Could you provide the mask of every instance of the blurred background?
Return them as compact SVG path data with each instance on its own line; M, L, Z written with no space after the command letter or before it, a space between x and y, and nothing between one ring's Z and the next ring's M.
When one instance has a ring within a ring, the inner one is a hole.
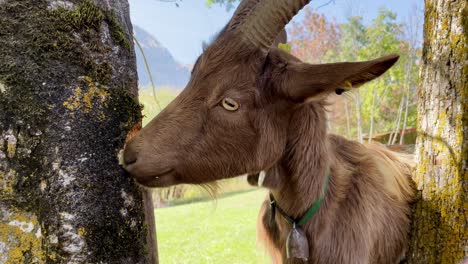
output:
M331 96L328 117L329 131L362 142L377 141L397 149L412 150L415 141L416 103L422 37L424 0L314 0L294 18L287 28L290 52L304 61L311 63L321 63L368 60L391 53L397 53L401 56L397 64L382 77L353 92L340 96ZM221 192L217 194L217 199L213 200L209 191L202 187L181 185L175 187L155 190L154 197L156 212L160 263L270 263L262 249L256 247L255 229L258 210L267 192L247 185L245 176L219 182ZM190 77L190 71L196 59L202 52L202 45L210 40L228 21L239 2L231 0L151 0L147 1L130 0L131 17L134 28L140 93L140 101L144 106L144 126L184 88Z

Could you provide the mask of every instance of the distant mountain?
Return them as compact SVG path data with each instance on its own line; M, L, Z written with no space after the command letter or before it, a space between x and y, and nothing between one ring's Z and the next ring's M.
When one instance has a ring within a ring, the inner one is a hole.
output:
M134 31L135 37L142 47L144 53L147 60L156 86L168 86L172 87L176 90L184 88L190 77L190 71L188 67L182 65L175 60L167 49L160 44L152 35L141 28L134 25ZM135 48L138 74L140 87L145 87L150 85L150 79L140 50L136 46Z

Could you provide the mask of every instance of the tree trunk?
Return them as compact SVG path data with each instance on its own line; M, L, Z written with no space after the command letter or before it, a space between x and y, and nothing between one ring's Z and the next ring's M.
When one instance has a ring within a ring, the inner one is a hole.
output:
M146 263L144 218L141 194L119 166L116 157L118 151L123 145L127 133L140 118L140 106L136 100L137 88L136 65L131 37L132 32L128 11L128 3L122 0L70 1L38 0L0 0L0 263Z
M375 107L375 103L377 95L377 84L374 84L373 89L373 94L371 108L370 126L368 138L368 142L370 143L372 142L373 132L374 119Z
M405 101L405 108L404 112L403 125L400 134L400 139L399 143L400 145L404 144L404 139L405 131L407 127L407 123L409 107L410 95L410 88L413 84L412 79L413 81L412 70L415 56L413 55L414 49L410 47L409 51L409 55L410 59L408 61L406 69L407 73L405 79L406 77L405 86L405 95L404 93Z
M404 140L405 132L407 125L408 114L409 108L409 99L410 101L409 95L410 97L409 91L409 87L406 92L405 99L405 108L404 113L403 124L402 128L400 132L400 139L399 143L400 145L404 144Z
M348 139L351 139L351 135L350 122L350 117L348 107L348 102L346 98L345 97L344 104L345 102L345 107L346 123L347 133Z
M414 219L412 231L412 240L410 244L409 262L429 264L434 263L460 263L462 259L468 255L468 155L468 68L467 64L468 56L467 38L468 34L468 7L467 0L450 1L444 0L426 0L423 55L421 74L422 81L418 94L418 127L419 135L416 148L417 164L415 179L420 196L414 208Z
M146 238L147 246L147 259L149 263L154 264L159 263L157 241L156 232L155 209L153 199L153 191L143 191L143 202L145 214L145 221L147 225L147 240Z
M357 130L357 141L361 143L363 143L362 126L361 106L361 102L360 93L358 89L356 92L356 110L357 124L356 122Z
M405 96L403 93L401 100L400 98L400 103L399 105L397 118L395 121L394 129L390 135L387 145L391 145L395 144L397 138L400 133L399 132L401 120L401 117L403 113L403 109L405 97ZM401 130L400 131L401 133Z

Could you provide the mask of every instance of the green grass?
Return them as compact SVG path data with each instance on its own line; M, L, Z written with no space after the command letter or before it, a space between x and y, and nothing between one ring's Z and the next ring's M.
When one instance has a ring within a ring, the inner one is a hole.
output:
M260 206L266 195L266 190L254 190L214 200L156 209L156 224L160 263L187 263L194 264L199 263L254 264L269 263L269 259L262 247L258 247L256 241L256 222Z

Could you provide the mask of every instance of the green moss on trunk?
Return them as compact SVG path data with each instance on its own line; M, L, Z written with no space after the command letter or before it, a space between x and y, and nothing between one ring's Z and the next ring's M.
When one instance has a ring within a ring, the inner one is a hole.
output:
M140 106L134 96L137 88L135 59L131 40L131 29L121 27L121 20L128 20L128 6L119 2L118 7L123 9L109 10L102 7L114 4L113 0L104 2L87 0L81 1L9 0L0 3L0 262L11 263L55 263L70 262L93 263L145 263L145 236L143 211L140 193L117 163L116 154L123 145L127 133L141 117ZM34 232L23 232L21 228L28 230L33 225Z
M414 218L409 256L409 263L458 263L467 256L468 240L468 190L466 184L468 180L468 120L468 69L466 62L468 55L466 16L468 5L466 0L462 1L428 0L426 6L424 33L423 65L421 70L422 82L418 94L420 98L418 105L418 129L420 133L417 142L417 152L418 162L415 179L420 193L420 198L414 209Z

